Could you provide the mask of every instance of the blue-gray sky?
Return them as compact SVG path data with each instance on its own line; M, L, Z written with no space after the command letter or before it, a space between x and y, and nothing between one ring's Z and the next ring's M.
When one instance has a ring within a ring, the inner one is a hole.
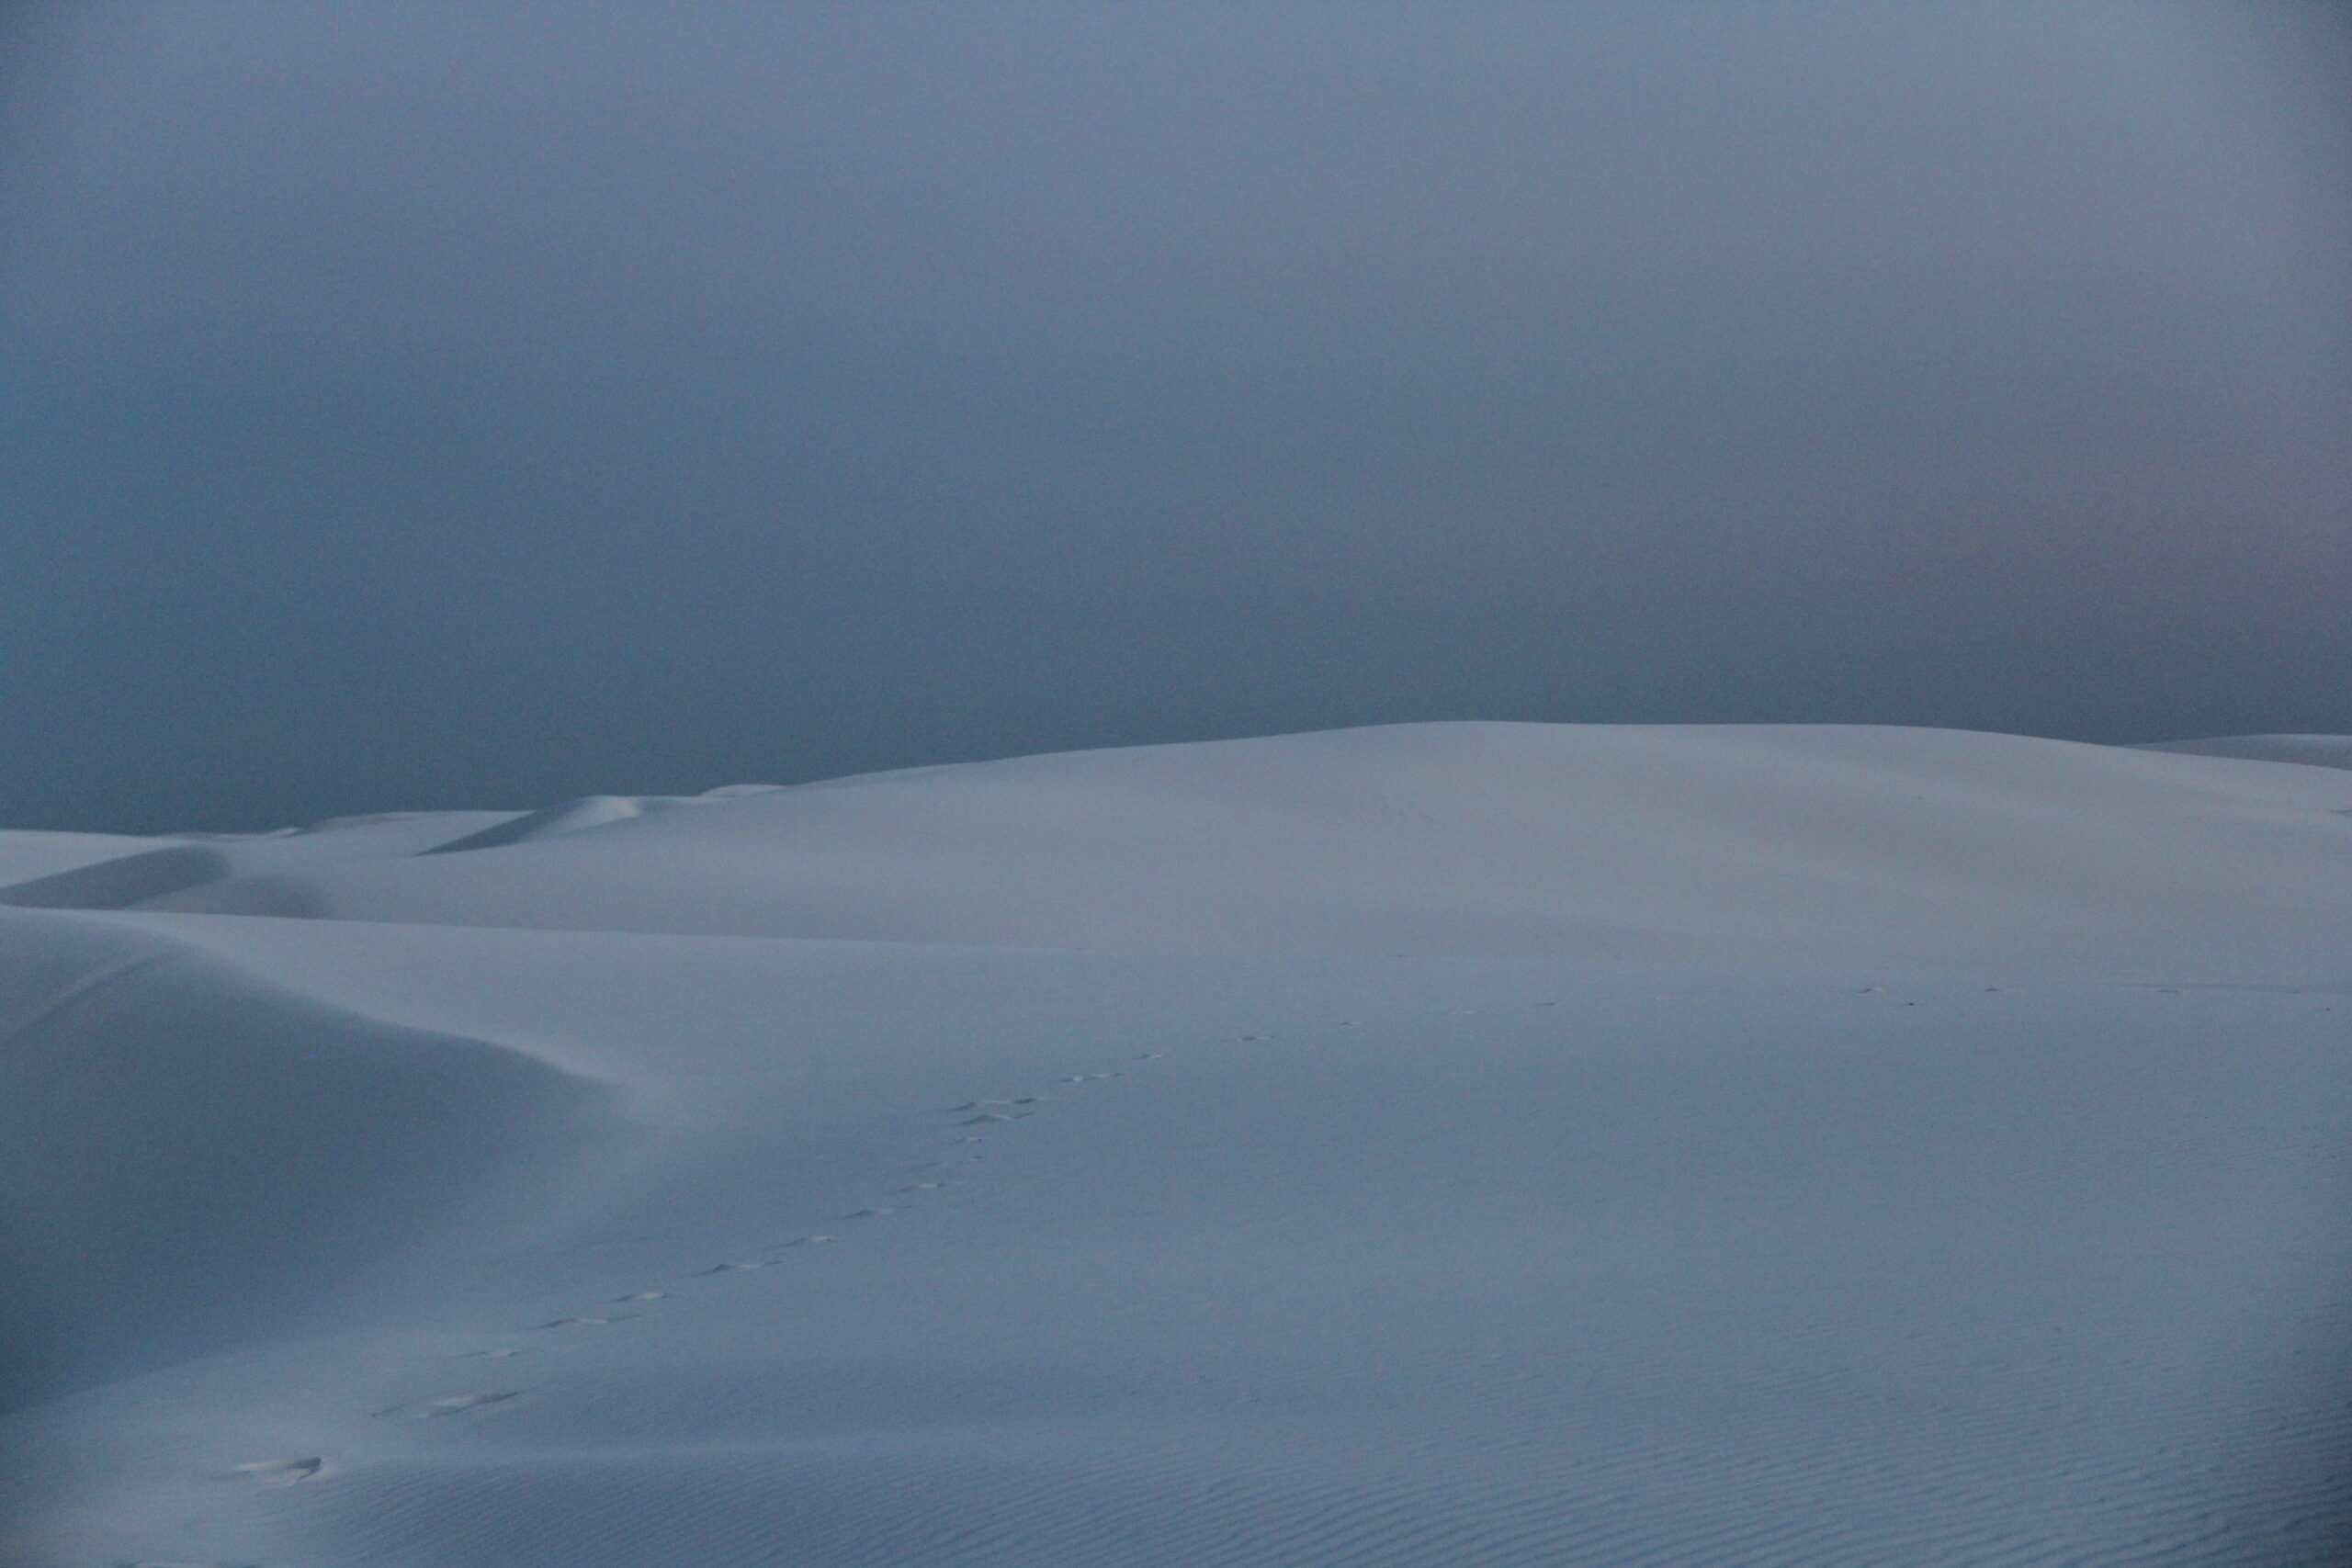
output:
M2108 739L2352 726L2352 51L2331 8L2278 5L1232 4L310 6L162 3L19 10L0 39L0 823L35 828L243 829L403 807L524 806L591 791L672 791L1039 750L1428 718L1910 722Z

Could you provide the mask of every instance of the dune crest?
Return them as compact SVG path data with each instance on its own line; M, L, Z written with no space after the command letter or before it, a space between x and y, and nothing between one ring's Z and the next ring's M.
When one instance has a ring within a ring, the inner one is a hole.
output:
M460 1232L499 1183L547 1180L618 1126L611 1089L489 1043L385 1024L265 983L183 944L79 919L0 910L0 1247L12 1260L0 1308L0 1407L277 1336L346 1309L356 1280L384 1272L413 1248Z
M136 908L443 924L1159 951L1283 951L1471 956L1815 962L1848 958L1966 968L2109 965L2110 972L2229 980L2345 969L2334 931L2352 928L2352 889L2335 868L2352 829L2352 784L2339 773L1969 732L1841 727L1614 727L1434 724L1061 755L888 773L652 810L623 800L569 804L410 855L303 860L274 844L249 853L240 873L156 893Z
M2312 734L2261 734L2146 743L2135 749L2229 759L2273 761L2352 770L2352 736Z

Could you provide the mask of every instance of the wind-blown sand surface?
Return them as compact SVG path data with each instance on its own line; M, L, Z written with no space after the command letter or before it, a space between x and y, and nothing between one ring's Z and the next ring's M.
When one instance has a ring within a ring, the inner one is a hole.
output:
M926 769L792 788L370 819L244 840L0 834L0 1217L6 1564L481 1568L904 1564L2339 1564L2352 1527L2352 773L2332 764L1904 728L1425 725Z

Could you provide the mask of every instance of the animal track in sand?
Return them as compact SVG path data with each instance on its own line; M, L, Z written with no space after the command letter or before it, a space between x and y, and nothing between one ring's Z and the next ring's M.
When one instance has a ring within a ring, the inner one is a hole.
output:
M602 1326L632 1320L638 1314L617 1314L611 1316L565 1316L534 1326L540 1330L586 1326Z
M318 1473L323 1464L321 1457L300 1458L249 1461L232 1466L233 1472L250 1477L262 1485L290 1485L308 1479Z
M457 1415L507 1402L518 1396L518 1391L494 1391L448 1396L378 1411L377 1416L429 1419ZM1041 1094L971 1100L951 1109L970 1114L962 1119L962 1125L1007 1123L1031 1116L1052 1097ZM532 1325L527 1332L607 1326L632 1320L639 1314L626 1313L565 1315ZM707 1278L780 1267L785 1260L772 1257L731 1259L691 1271L691 1278ZM282 1472L253 1472L261 1484L283 1484L306 1478L320 1467L317 1460L266 1462L286 1467ZM672 1290L646 1289L604 1298L615 1306L674 1299ZM895 1195L937 1194L953 1184L942 1179L928 1179L904 1182L889 1190ZM1068 1073L1055 1080L1066 1084L1105 1083L1125 1075L1116 1071ZM837 1237L820 1232L769 1244L775 1250L831 1243ZM907 1205L876 1203L841 1216L845 1220L873 1219L899 1212ZM975 1151L915 1168L919 1170L941 1170L987 1156ZM503 1359L527 1353L515 1346L466 1351L468 1357ZM623 1238L629 1244L662 1239L664 1233ZM1139 1053L1136 1060L1162 1060L1169 1052ZM956 1139L959 1145L984 1142L979 1135Z
M509 1401L518 1396L519 1391L497 1391L451 1395L406 1405L397 1405L378 1413L381 1416L403 1415L415 1419L437 1418Z
M119 1562L113 1568L258 1568L257 1564L206 1562L153 1560L138 1560Z
M1051 1097L1041 1094L972 1100L949 1109L957 1112L974 1112L961 1120L960 1125L1005 1123L1030 1116ZM730 1260L691 1271L695 1279L780 1267L784 1260L771 1258ZM607 1316L567 1316L534 1326L540 1329L599 1326L627 1320L636 1314L615 1314ZM892 1188L894 1196L940 1192L952 1184L944 1179L922 1179ZM906 1205L876 1203L840 1216L843 1221L872 1219L900 1212ZM1063 1076L1056 1081L1071 1084L1104 1082L1125 1076L1117 1072L1089 1072ZM826 1234L812 1234L773 1244L775 1250L829 1243L837 1238ZM616 1304L668 1299L670 1292L649 1289L607 1299ZM986 1157L972 1152L956 1161L937 1160L914 1168L918 1170L945 1169L952 1164ZM478 1355L512 1356L516 1350L474 1351ZM1156 1051L1139 1055L1138 1060L1159 1059L1169 1054ZM981 1143L984 1139L977 1135L957 1139L958 1144ZM426 1408L414 1412L420 1415L444 1414L443 1409Z

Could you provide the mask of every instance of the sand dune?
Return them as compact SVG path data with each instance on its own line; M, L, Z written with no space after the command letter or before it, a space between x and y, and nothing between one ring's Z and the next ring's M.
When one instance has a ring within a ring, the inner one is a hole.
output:
M107 840L117 847L110 855L76 855L51 870L0 888L0 903L21 908L123 908L214 883L351 862L406 858L512 819L518 814L506 812L420 812L328 822L311 829L253 835L173 835L152 839ZM76 838L85 836L16 834L13 839Z
M2352 786L2340 774L1962 732L1792 727L1564 727L1465 724L1408 726L1259 740L1080 753L882 775L762 793L504 844L456 854L303 858L296 840L253 844L238 871L108 906L432 923L1148 950L1265 951L1815 962L1835 958L2217 979L2339 972L2352 900L2337 858L2352 831Z
M307 828L251 834L174 834L144 839L87 834L0 832L0 903L20 908L119 908L138 906L220 883L259 882L348 863L391 861L535 840L682 806L710 804L776 788L769 785L734 785L696 796L590 796L528 812L473 811L395 812L333 819Z
M60 873L145 852L156 846L156 840L121 835L15 830L0 830L0 888L43 878Z
M2150 743L2138 749L2214 757L2276 761L2352 770L2352 737L2306 734L2264 734Z
M56 852L0 916L0 1152L8 1251L5 1563L494 1568L645 1564L1382 1565L2335 1563L2352 1532L2346 1278L2352 1260L2352 1018L2344 967L2352 776L2323 768L1940 732L1430 726L944 768L661 806L405 819L272 839L133 846L220 856L209 875L122 908L137 877ZM265 890L329 919L232 914Z
M495 1189L530 1179L588 1119L600 1095L588 1082L481 1042L397 1028L267 987L191 949L135 932L0 911L0 942L13 960L0 975L7 1091L0 1100L0 1183L11 1194L5 1252L12 1260L0 1340L10 1347L0 1398L13 1402L213 1352L322 1310L334 1319L367 1272L445 1233Z

